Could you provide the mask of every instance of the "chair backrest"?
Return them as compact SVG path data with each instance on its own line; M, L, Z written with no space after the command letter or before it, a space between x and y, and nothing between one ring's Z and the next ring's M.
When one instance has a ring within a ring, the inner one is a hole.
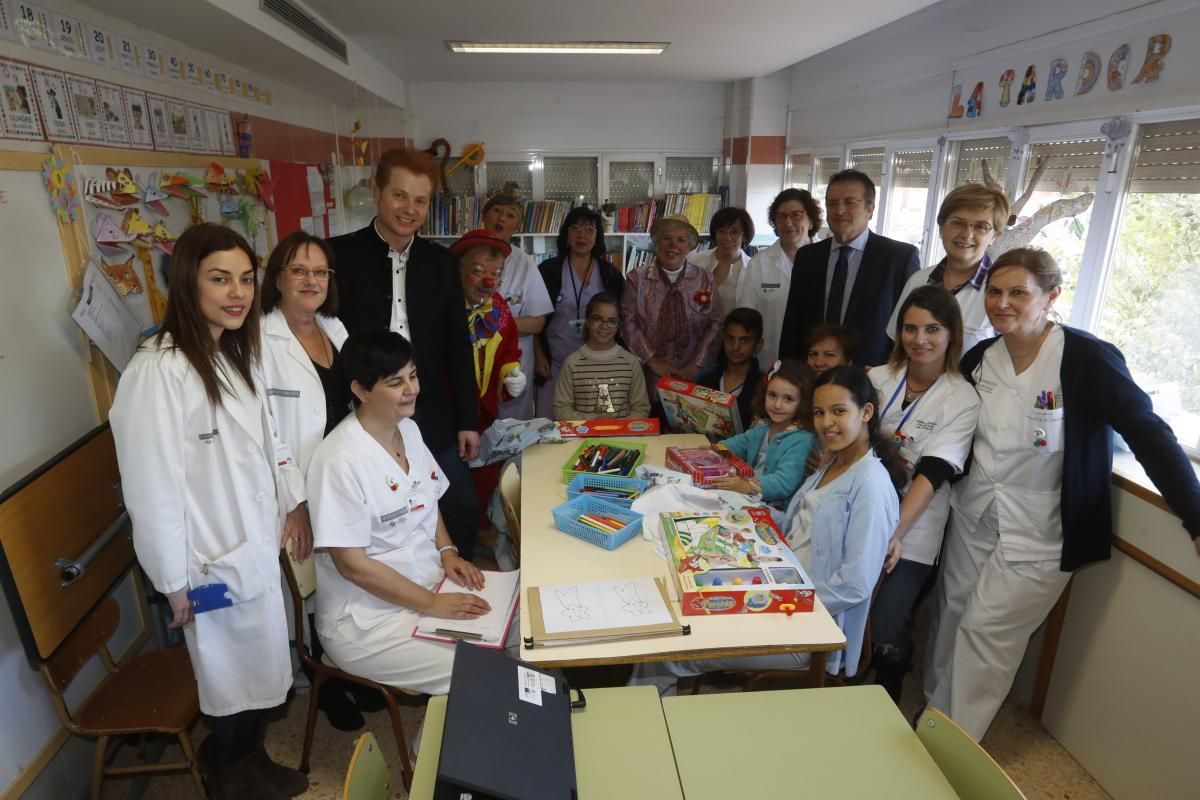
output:
M521 498L521 479L519 471L514 463L510 462L503 468L499 483L499 492L504 515L514 546L519 552L520 542L520 518L519 513Z
M120 614L117 602L110 595L99 603L67 637L43 664L41 670L52 693L61 696L85 664L104 648L119 624Z
M285 547L284 549L287 560L291 562L293 572L300 592L303 598L308 598L316 591L317 580L315 564L316 560L315 553L310 555L305 561L297 563Z
M861 676L865 674L869 667L873 652L873 646L871 626L871 621L874 606L886 576L887 572L882 570L873 590L863 637L862 647L858 669L855 675Z
M918 737L961 800L1025 800L1024 795L1003 770L980 745L946 715L934 708L927 708L919 719L916 730Z
M280 556L281 570L290 594L294 616L294 637L298 652L303 660L311 654L305 639L305 618L304 599L312 594L316 588L316 576L315 569L312 565L315 561L315 556L311 556L306 562L312 571L311 588L306 592L302 590L297 574L297 565L287 551L281 551Z
M390 796L390 770L380 751L379 745L373 734L367 731L358 740L348 768L343 791L343 800L387 800Z

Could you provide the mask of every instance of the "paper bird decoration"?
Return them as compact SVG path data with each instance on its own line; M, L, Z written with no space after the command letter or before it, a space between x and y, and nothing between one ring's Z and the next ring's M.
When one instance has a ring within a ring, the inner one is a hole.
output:
M43 164L42 176L50 196L52 209L61 223L68 224L76 220L79 215L79 204L73 175L70 169L64 165L59 157L52 155Z
M99 250L103 255L113 258L126 255L127 251L121 246L131 242L136 238L134 234L127 233L106 213L100 213L93 219L90 230Z
M239 206L241 202L245 202L244 200L240 201L234 196L224 195L219 198L219 213L222 218L228 220L235 220L239 219Z
M262 171L257 180L257 195L269 211L275 212L275 193L277 186L277 179L268 173Z
M130 170L126 168L119 170L112 167L105 169L105 179L88 179L84 185L84 194L89 203L97 207L113 210L120 210L139 203L138 189Z
M143 237L151 234L152 228L134 207L125 211L121 223L121 228L125 233L135 237ZM135 238L134 243L141 245L142 243Z
M194 197L207 197L206 193L197 188L199 181L183 173L171 174L164 173L160 179L159 188L171 195L185 200Z
M154 227L151 236L153 245L169 255L173 254L173 247L176 238L174 234L169 231L163 221L159 220Z
M229 193L237 193L234 176L227 173L221 165L215 162L211 162L205 174L205 183L210 192Z
M158 171L151 173L145 185L140 187L143 201L146 208L161 216L170 216L164 201L171 196L159 188Z
M133 267L134 256L130 255L126 261L111 264L102 260L102 266L107 278L122 297L132 294L142 294L144 290L136 272Z

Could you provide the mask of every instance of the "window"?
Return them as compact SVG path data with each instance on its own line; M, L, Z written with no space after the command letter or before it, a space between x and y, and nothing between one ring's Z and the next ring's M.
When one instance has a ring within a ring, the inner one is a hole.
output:
M1196 324L1197 287L1200 283L1200 119L1146 125L1142 131L1125 200L1100 318L1100 335L1120 347L1136 380L1153 398L1156 412L1170 423L1182 444L1194 451L1200 450L1200 325Z
M598 159L594 157L544 157L544 200L585 202L593 205L598 205Z
M609 200L618 206L626 206L643 204L654 197L654 177L655 165L653 161L611 161L608 165Z
M1063 272L1064 286L1055 308L1064 321L1070 319L1091 217L1092 199L1098 184L1106 140L1097 138L1034 144L1030 148L1025 189L1033 182L1033 193L1019 215L1021 221L1031 219L1035 227L1043 225L1030 242L1031 246L1044 248L1053 255Z
M952 144L950 168L947 172L948 183L947 191L969 183L985 183L983 165L985 161L992 177L1002 186L1005 182L1012 145L1007 137L991 138L959 141Z
M785 187L810 190L812 182L812 164L813 160L811 154L805 153L790 154L787 159L785 183Z
M718 160L712 157L677 157L667 156L665 160L665 193L696 194L717 193L717 178Z
M824 205L824 199L829 179L841 169L841 155L836 155L817 157L816 174L812 195L820 205Z
M912 244L921 250L923 244L930 179L934 154L932 148L906 151L898 151L893 155L892 178L887 205L887 225L885 235Z
M510 188L515 188L518 196L525 201L533 197L533 189L530 160L523 161L487 161L486 166L487 185L486 190L488 196L502 192L505 186L513 184Z
M878 188L882 182L885 151L883 146L877 147L868 147L851 149L848 162L848 168L857 170L868 175Z

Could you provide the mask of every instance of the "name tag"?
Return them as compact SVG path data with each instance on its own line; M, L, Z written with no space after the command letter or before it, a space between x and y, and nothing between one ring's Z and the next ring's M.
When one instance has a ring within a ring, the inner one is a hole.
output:
M300 390L293 390L274 388L268 388L266 392L267 396L271 396L291 398L300 398Z
M409 507L403 507L381 516L379 520L383 523L389 523L399 519L405 516L409 513Z
M761 283L760 286L761 290L769 291L781 288L782 284L778 283Z
M214 429L208 433L202 433L198 435L198 440L206 444L211 444L219 435L218 429Z

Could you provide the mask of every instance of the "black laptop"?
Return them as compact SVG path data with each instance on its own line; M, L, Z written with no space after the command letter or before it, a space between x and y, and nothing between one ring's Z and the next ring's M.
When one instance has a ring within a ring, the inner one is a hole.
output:
M461 642L457 643L434 795L435 800L573 800L577 797L568 689L565 680L493 651Z

